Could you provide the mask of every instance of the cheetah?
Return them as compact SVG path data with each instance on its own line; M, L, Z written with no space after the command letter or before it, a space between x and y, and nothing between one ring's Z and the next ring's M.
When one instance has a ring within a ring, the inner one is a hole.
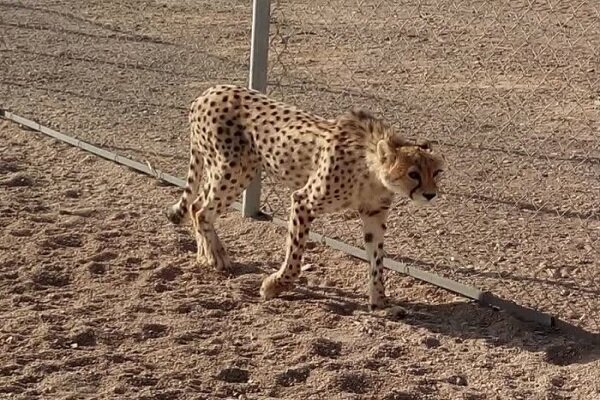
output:
M280 269L263 280L259 293L266 301L292 288L300 274L303 254L311 223L319 215L346 209L357 210L362 221L365 246L369 261L368 297L370 310L384 308L388 305L383 280L383 243L387 216L395 194L401 194L418 203L431 203L436 198L439 176L444 164L443 157L435 153L428 142L412 142L403 138L388 125L368 111L353 109L333 119L326 119L244 87L232 85L217 85L206 90L192 102L189 115L190 131L190 159L186 185L180 200L166 211L167 216L175 225L190 219L197 242L197 262L221 270L230 268L231 262L214 228L215 219L234 202L251 182L260 168L292 190L285 260Z

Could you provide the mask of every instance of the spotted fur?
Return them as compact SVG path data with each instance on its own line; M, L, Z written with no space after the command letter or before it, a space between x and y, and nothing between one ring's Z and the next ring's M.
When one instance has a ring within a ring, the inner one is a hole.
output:
M168 219L177 224L190 217L198 245L197 262L222 269L230 268L230 261L213 227L216 217L226 210L250 183L260 166L272 177L292 189L290 216L285 259L281 268L263 281L260 292L263 299L269 299L293 287L301 271L301 263L311 223L318 215L349 208L358 210L363 224L365 244L370 261L368 293L371 307L384 307L386 302L383 278L383 242L385 223L394 194L403 194L418 202L428 203L436 196L438 175L443 165L441 158L434 153L428 143L413 143L401 137L381 120L362 110L349 111L335 119L328 120L268 97L256 91L232 85L219 85L208 89L192 103L189 116L191 131L190 160L186 187L179 201L168 210Z

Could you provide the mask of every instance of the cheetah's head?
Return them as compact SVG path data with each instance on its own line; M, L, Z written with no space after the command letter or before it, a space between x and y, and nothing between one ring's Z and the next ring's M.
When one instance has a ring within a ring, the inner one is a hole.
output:
M443 159L434 153L429 142L422 142L417 144L404 142L395 143L392 138L380 140L377 144L377 154L381 168L379 172L381 181L386 188L393 192L405 195L419 204L429 204L436 198L438 190L438 181L444 165Z

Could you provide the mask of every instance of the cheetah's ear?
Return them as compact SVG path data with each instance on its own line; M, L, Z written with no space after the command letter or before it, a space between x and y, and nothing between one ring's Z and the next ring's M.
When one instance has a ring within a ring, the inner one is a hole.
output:
M398 134L394 133L392 133L387 137L390 146L393 148L397 148L405 146L410 145L410 142L405 139Z
M350 114L357 120L362 122L374 120L375 118L372 113L369 112L363 109L358 108L355 108L351 109Z
M395 160L395 153L389 142L386 140L380 140L377 144L377 153L379 160L382 164L391 163Z
M421 140L417 142L417 146L422 149L425 150L432 150L431 143L430 141L426 140Z

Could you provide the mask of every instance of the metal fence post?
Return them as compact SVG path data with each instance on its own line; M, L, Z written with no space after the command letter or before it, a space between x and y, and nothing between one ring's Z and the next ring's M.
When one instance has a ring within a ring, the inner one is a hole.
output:
M270 11L270 0L253 0L253 11L251 45L250 69L249 76L249 87L264 93L266 92L267 84L268 55L269 41ZM252 217L258 215L260 211L261 183L261 172L259 168L256 176L252 182L244 192L242 203L242 213L244 217Z

